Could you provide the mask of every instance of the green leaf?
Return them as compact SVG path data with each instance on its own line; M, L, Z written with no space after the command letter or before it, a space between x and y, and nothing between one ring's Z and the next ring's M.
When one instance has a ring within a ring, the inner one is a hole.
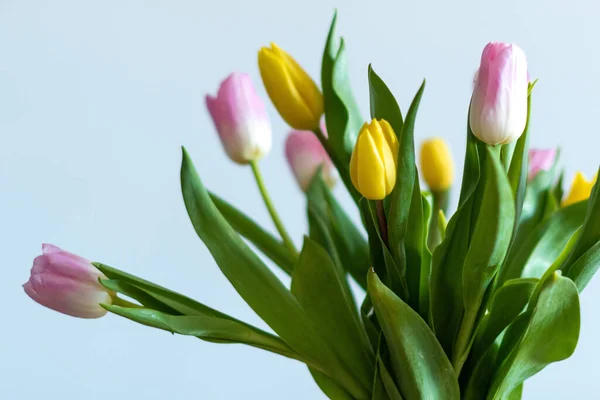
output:
M147 308L130 308L113 305L103 305L104 308L113 313L144 325L183 335L194 336L207 341L223 343L242 343L269 351L305 362L299 355L282 340L275 336L244 323L237 321L207 316L195 316L171 315Z
M546 279L539 282L540 287L539 296L530 303L528 313L527 328L514 348L502 364L494 380L487 399L492 400L504 399L527 379L541 370L548 364L568 358L574 351L578 340L580 324L579 301L577 289L573 282L569 279L561 276L559 272L555 272Z
M354 399L344 388L339 385L333 380L326 375L316 369L308 368L313 378L319 387L325 394L329 399L338 400L352 400Z
M471 131L467 121L467 137L466 152L459 206L449 221L444 239L436 248L433 254L430 287L430 305L431 311L430 324L446 353L451 356L454 342L464 311L462 287L462 272L464 260L467 253L472 232L470 226L473 203L473 196L479 183L480 175L480 164L477 144L477 140Z
M510 241L514 224L515 212L511 188L499 159L499 154L488 146L488 154L485 172L485 180L482 203L472 237L468 252L465 258L465 266L463 270L463 294L465 309L477 312L486 289L493 278L505 257Z
M414 248L420 241L420 237L413 241L410 237L407 243L407 231L411 217L411 212L422 213L422 204L411 205L414 199L420 200L420 190L417 196L413 196L413 191L418 190L418 176L415 163L414 146L414 132L416 117L425 86L424 80L409 108L406 118L401 131L396 131L399 142L399 148L395 188L390 195L390 209L388 215L388 226L390 250L396 262L401 269L407 269L408 262L413 262L417 266L422 265L415 260L421 258L415 254L419 251ZM417 221L423 219L416 217L413 213L412 217Z
M210 193L210 197L217 208L233 228L242 236L247 239L259 249L264 254L268 257L284 271L289 274L292 272L296 259L285 246L281 241L277 239L246 215L213 193Z
M480 330L477 335L472 352L476 357L486 351L494 342L501 332L505 330L512 321L525 309L539 279L525 278L506 281L504 285L497 290L492 298L491 305Z
M291 291L299 301L321 336L332 350L337 354L343 366L351 370L361 384L371 392L374 363L374 357L371 351L369 342L353 303L344 288L344 277L340 275L325 250L309 238L305 238L304 245L292 277Z
M431 267L432 255L427 246L427 242L429 233L430 220L436 217L432 215L432 206L427 196L422 193L423 217L424 229L422 238L423 242L423 253L421 265L419 299L419 313L426 322L429 321L430 309L430 287ZM441 239L443 239L443 233L439 230L438 232L442 233ZM442 214L444 213L440 210Z
M391 400L403 400L402 396L395 383L393 379L382 360L378 355L377 360L377 372L379 375L387 396Z
M568 277L573 280L580 292L582 292L597 271L600 266L600 242L598 242L575 261L568 270Z
M508 172L508 177L512 190L515 203L515 224L519 221L525 195L527 185L529 140L528 135L530 123L531 105L531 95L529 95L527 99L527 117L524 131L519 139L517 140L513 155Z
M349 172L349 161L360 129L364 121L352 92L348 72L344 41L341 38L338 45L335 35L335 31L337 16L337 12L333 18L327 39L322 60L321 79L324 100L325 118L328 136L328 141L332 160L336 166L345 185L357 203L360 196L351 183Z
M326 248L334 260L338 258L343 268L366 290L366 277L370 265L369 252L369 247L363 235L338 203L328 187L323 181L321 175L316 173L307 193L309 217L309 230L313 231L313 225L310 221L317 225L314 229L327 229L332 242L327 244L334 249L330 249L319 240L316 241Z
M420 316L386 287L381 282L373 270L368 275L368 290L373 302L376 314L384 332L395 374L395 380L401 391L404 398L411 399L435 399L456 400L460 399L458 382L453 369L441 346L427 325Z
M112 290L122 293L135 299L145 304L143 298L136 296L132 290L127 291L126 285L137 287L137 291L142 290L145 294L150 296L159 302L181 314L190 315L202 315L234 320L233 318L192 299L155 284L119 270L100 263L93 263L108 279L118 281L118 286L113 286ZM106 284L106 279L101 282ZM124 287L126 291L121 291Z
M540 278L560 253L570 238L583 222L587 206L586 202L579 202L564 208L548 216L532 230L526 238L521 238L521 244L508 257L498 277L498 285L508 280L523 277Z
M392 93L382 79L376 74L371 65L368 66L368 77L370 89L370 100L371 118L376 119L383 119L389 122L394 131L400 140L404 122L400 108Z
M182 191L186 208L196 232L210 251L220 269L244 300L272 329L296 351L311 362L311 365L320 365L323 370L352 394L361 397L359 388L354 387L354 382L347 374L345 369L340 368L333 352L320 338L310 320L296 298L245 243L220 213L210 198L197 173L187 152L184 148L181 172Z
M424 281L428 282L430 270L430 254L427 244L428 219L424 215L424 205L420 188L418 174L415 169L414 188L409 213L407 227L408 234L405 239L406 265L407 282L409 293L408 304L422 316L426 321L428 317L428 309L421 309L420 307L425 297L429 297L428 284L424 286ZM422 288L426 293L421 292Z
M147 308L173 315L183 315L182 313L157 299L153 296L142 289L122 281L113 279L100 279L100 283L106 288L115 292L136 300L141 304Z

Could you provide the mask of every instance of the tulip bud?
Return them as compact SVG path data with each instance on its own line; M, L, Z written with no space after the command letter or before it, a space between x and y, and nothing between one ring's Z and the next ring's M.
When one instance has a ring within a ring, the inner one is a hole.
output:
M354 186L365 198L373 200L381 200L391 193L396 183L396 170L399 147L397 138L388 121L372 119L371 123L365 123L361 129L351 157L350 166L351 179Z
M330 187L334 186L338 178L338 174L329 156L319 140L312 131L292 131L287 138L285 146L285 152L288 163L299 185L304 192L307 191L317 170L321 168L322 177L325 183ZM326 135L324 128L322 132Z
M319 126L320 119L324 111L324 102L323 97L317 85L292 57L275 44L271 44L271 48L264 47L259 51L258 58L259 67L262 79L268 94L282 118L293 128L299 130L313 130Z
M517 140L523 132L526 124L527 116L528 77L526 57L523 51L517 45L495 42L487 45L483 51L472 97L469 117L471 130L476 137L487 144L505 144Z
M528 181L531 181L541 171L549 171L552 167L554 163L556 156L556 149L529 149Z
M422 176L430 190L437 192L447 191L453 183L454 175L454 166L451 153L447 145L443 139L437 138L433 138L423 142L420 153L421 169Z
M563 207L585 200L589 198L593 187L596 182L597 176L592 181L588 181L585 177L582 172L577 172L573 180L570 191L566 198L563 200L562 205Z
M99 283L99 278L106 279L104 275L95 268L88 260L49 244L42 244L43 255L35 257L29 280L23 286L26 294L39 304L59 312L76 317L85 318L98 318L104 316L107 312L99 303L112 304L114 293L110 292Z
M206 105L215 125L224 148L229 157L235 162L241 164L246 164L252 161L256 161L268 153L271 148L271 128L264 104L256 93L249 75L242 73L232 73L222 82L216 97L206 95Z

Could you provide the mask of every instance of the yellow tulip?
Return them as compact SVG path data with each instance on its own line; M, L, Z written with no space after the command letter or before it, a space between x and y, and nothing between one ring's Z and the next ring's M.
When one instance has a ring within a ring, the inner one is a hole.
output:
M361 129L351 157L350 166L350 174L353 185L365 198L373 200L381 200L391 193L396 183L396 174L398 151L398 140L388 121L372 119L371 123L365 123Z
M590 197L592 189L596 181L597 176L589 182L581 172L577 172L573 180L570 191L566 198L563 200L562 205L564 207L587 199Z
M442 192L448 190L453 183L454 175L454 165L450 151L445 141L439 138L433 138L424 141L421 147L420 157L421 165L421 174L430 189L435 192Z
M303 130L313 130L319 127L320 119L324 111L324 102L322 94L316 84L292 57L272 42L271 47L262 47L258 55L258 62L261 75L265 88L275 107L284 120L294 129Z

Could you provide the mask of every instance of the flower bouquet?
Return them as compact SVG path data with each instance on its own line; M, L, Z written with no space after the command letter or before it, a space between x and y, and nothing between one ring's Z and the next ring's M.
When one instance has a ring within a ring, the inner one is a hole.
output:
M271 150L270 119L247 74L233 73L222 84L216 97L206 96L206 104L227 155L236 163L250 166L278 233L275 237L235 207L205 188L188 152L183 148L181 187L186 208L196 232L236 291L273 331L266 332L186 296L104 264L90 261L47 243L35 261L24 291L39 304L75 317L96 318L110 312L143 325L216 343L241 343L303 362L318 385L329 398L391 400L520 399L524 381L551 363L568 358L576 348L580 326L579 295L600 265L600 190L578 173L567 195L563 194L563 175L558 171L556 150L532 150L528 148L531 95L536 81L530 81L524 52L516 45L490 42L483 51L467 116L466 149L460 194L454 214L448 214L449 195L454 177L453 159L443 139L426 140L421 146L419 171L414 149L414 132L418 109L425 87L424 81L404 114L383 79L368 67L371 122L366 123L353 97L347 75L344 42L336 39L334 17L323 52L320 88L290 55L274 44L259 51L258 63L263 83L277 111L292 128L284 149L292 171L307 199L308 232L298 250L276 212L259 169L259 160ZM352 209L343 210L330 189L339 178L354 202ZM265 262L281 269L292 278L290 288L281 282ZM365 291L352 292L350 279ZM352 215L360 215L360 225L353 223Z

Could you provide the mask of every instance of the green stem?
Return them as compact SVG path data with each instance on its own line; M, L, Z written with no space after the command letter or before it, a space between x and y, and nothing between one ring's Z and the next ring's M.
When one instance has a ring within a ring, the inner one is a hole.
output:
M268 193L263 179L256 161L252 161L250 164L255 178L265 204L274 223L285 245L293 256L297 256L298 253L290 237L284 227L282 222L277 213Z

